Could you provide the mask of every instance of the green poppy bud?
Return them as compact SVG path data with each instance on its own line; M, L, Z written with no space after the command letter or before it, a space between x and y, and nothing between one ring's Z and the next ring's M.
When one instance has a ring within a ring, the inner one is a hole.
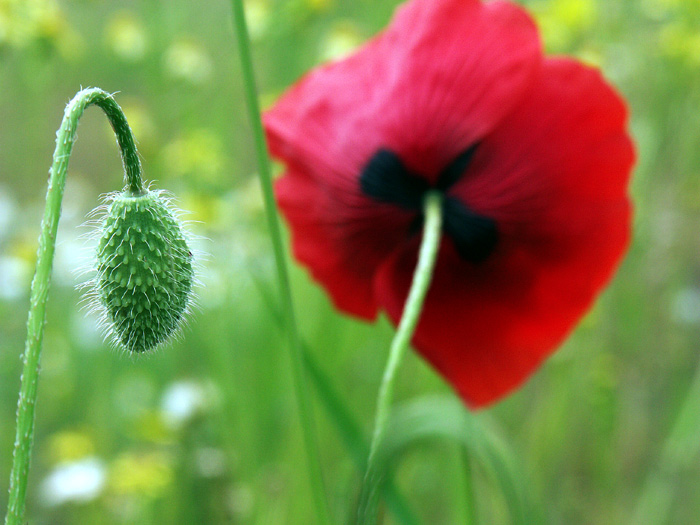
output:
M150 191L134 194L128 190L109 197L107 210L100 224L93 295L106 315L105 321L109 331L118 345L131 352L139 353L149 351L164 342L178 330L190 304L194 275L192 257L179 219L161 193Z

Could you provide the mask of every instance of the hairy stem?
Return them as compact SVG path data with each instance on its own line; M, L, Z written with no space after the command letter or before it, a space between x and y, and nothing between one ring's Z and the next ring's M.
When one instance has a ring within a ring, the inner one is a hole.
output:
M109 94L97 88L81 90L67 106L62 123L57 133L56 144L49 179L44 216L41 225L35 272L31 286L30 303L27 325L27 333L17 413L16 435L11 473L8 506L5 523L9 525L25 524L25 511L26 493L33 441L39 367L45 320L45 311L48 295L58 227L69 159L75 139L78 121L87 107L94 104L102 108L114 129L124 165L127 188L133 193L143 192L140 162L132 134L122 110Z
M282 298L282 310L284 314L284 326L288 339L296 397L306 451L310 481L316 508L317 520L321 523L330 523L329 513L318 452L315 424L307 388L300 337L297 329L286 260L273 194L271 168L262 124L250 49L250 42L242 4L242 0L232 0L232 6L236 38L241 63L245 98L253 133L259 173L265 206L267 221L275 258L278 284Z
M375 523L377 518L376 503L378 498L381 474L377 471L376 463L377 453L383 440L392 402L396 373L406 353L410 341L414 333L432 277L439 247L442 224L442 204L441 195L436 192L431 192L426 195L424 206L425 222L418 260L410 290L397 331L392 342L388 360L379 390L373 435L358 510L358 523Z

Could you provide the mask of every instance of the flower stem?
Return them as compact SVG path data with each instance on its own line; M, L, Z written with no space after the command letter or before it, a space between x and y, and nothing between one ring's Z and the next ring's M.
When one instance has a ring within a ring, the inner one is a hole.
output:
M364 473L369 449L361 428L349 408L345 405L342 397L335 389L332 383L316 360L310 348L302 339L301 344L307 376L315 387L321 403L325 408L330 419L334 425L354 462L359 472ZM414 525L419 523L407 502L391 479L385 483L384 496L388 510L393 514L396 522L405 525ZM263 300L273 316L277 324L281 326L283 321L281 311L263 282L252 276L254 282Z
M26 493L33 441L39 367L45 320L45 311L48 295L59 219L69 159L75 139L78 121L87 107L94 104L100 107L105 112L116 135L124 165L127 188L134 193L142 192L141 166L132 134L122 110L109 94L97 88L81 90L67 106L62 123L57 133L56 144L49 179L44 216L41 225L35 272L31 286L30 303L27 325L27 336L23 361L23 368L17 412L16 435L11 473L6 525L17 525L25 523Z
M310 481L315 503L317 518L320 523L329 523L329 511L325 493L318 449L315 426L309 397L307 391L300 337L297 329L287 266L279 224L273 195L271 169L262 124L250 49L250 42L242 4L242 0L232 0L233 17L242 70L245 99L252 127L261 185L262 189L268 226L272 242L277 272L277 278L282 298L285 331L288 337L292 364L293 377L307 458Z
M441 195L436 192L429 192L426 196L424 204L425 225L418 260L410 290L398 328L391 345L389 356L380 387L378 397L374 429L358 511L358 523L376 523L376 513L375 509L379 486L380 476L376 466L377 454L383 440L392 402L396 373L406 353L410 341L414 333L432 277L440 243L442 223L442 204Z

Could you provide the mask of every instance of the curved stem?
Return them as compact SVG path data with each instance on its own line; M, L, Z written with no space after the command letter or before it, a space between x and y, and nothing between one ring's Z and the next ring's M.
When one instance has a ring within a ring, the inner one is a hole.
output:
M358 523L376 523L376 502L378 497L379 477L376 467L376 457L383 440L392 402L396 373L406 353L410 341L414 333L432 277L440 242L442 223L442 196L436 192L429 192L426 196L424 204L425 225L418 260L410 290L398 328L391 345L389 356L380 387L378 397L374 429L358 510Z
M67 106L62 123L57 133L56 144L49 179L44 216L42 222L34 277L31 285L30 304L27 325L27 336L23 361L23 368L17 412L17 423L6 520L7 525L25 524L25 510L26 492L34 432L35 409L46 304L48 296L59 219L69 159L75 139L78 121L87 107L94 104L102 108L114 129L124 164L127 187L133 193L142 193L141 167L133 136L121 109L109 94L97 88L81 90Z
M277 273L277 278L282 298L285 331L289 339L289 347L298 408L306 451L310 481L316 508L317 518L320 523L330 523L329 511L325 493L312 409L307 391L300 337L297 329L287 266L273 193L270 163L262 124L250 49L248 32L243 9L242 0L232 0L232 6L235 30L243 77L244 94L252 128L269 232L272 241Z

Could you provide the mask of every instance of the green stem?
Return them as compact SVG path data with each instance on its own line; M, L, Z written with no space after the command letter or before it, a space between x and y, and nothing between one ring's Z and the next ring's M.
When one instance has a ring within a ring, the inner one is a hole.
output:
M348 407L344 403L342 397L335 389L331 382L315 359L311 350L302 339L301 344L307 376L315 386L321 401L347 449L359 472L364 473L369 450L361 428ZM394 516L396 522L405 525L415 525L419 523L404 497L400 493L392 480L388 480L383 486L383 495L388 509ZM269 309L278 325L282 325L282 315L279 308L263 283L253 276L254 281L266 305Z
M11 474L6 525L17 525L25 523L26 493L33 441L39 367L45 320L45 311L48 295L59 219L69 159L75 139L78 121L87 107L94 104L102 108L114 129L123 159L127 188L134 193L142 192L141 167L133 136L121 109L109 94L97 88L81 90L67 106L62 123L57 133L56 144L49 179L44 217L42 221L35 273L31 286L30 303L27 325L27 336L23 361L23 368L17 412L16 436Z
M315 502L317 517L320 523L329 523L329 509L325 494L314 421L309 397L307 392L300 339L296 324L288 272L273 193L271 170L262 123L251 56L248 32L241 0L232 0L232 6L236 38L241 62L245 98L253 133L258 166L268 226L272 242L277 272L277 278L282 298L285 331L288 337L298 408L306 451L310 481Z
M392 402L396 373L407 351L409 343L414 333L431 280L439 246L442 223L441 195L436 192L429 192L425 199L424 206L425 222L422 242L420 248L418 261L409 293L399 325L391 346L388 360L379 390L374 429L358 510L358 523L375 523L377 518L375 509L380 481L376 463L377 453L383 440Z

